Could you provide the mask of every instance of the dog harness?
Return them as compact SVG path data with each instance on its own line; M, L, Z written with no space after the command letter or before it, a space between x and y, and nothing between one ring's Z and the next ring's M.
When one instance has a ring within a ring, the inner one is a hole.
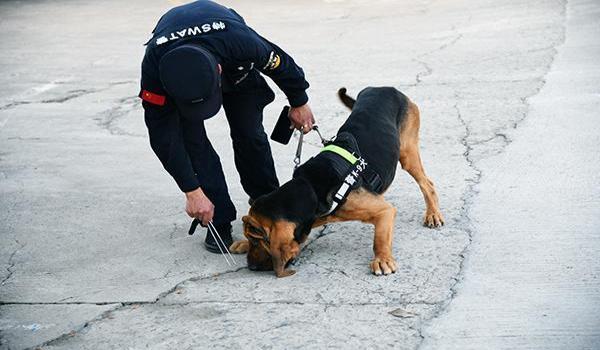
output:
M326 158L329 167L328 171L335 177L336 184L326 199L321 199L328 203L322 203L322 207L328 208L317 215L320 217L331 215L339 208L343 205L351 191L362 186L368 190L377 193L382 188L382 182L380 177L373 169L369 167L368 162L361 155L356 140L353 135L347 132L342 132L332 141L327 142L325 146L315 158Z
M352 153L343 148L333 144L329 144L322 149L321 152L332 152L338 155L351 164L351 169L347 175L344 178L342 183L333 196L331 206L328 211L319 215L322 217L332 214L339 207L344 203L351 190L355 188L357 184L360 180L360 176L368 164L362 157L358 158Z

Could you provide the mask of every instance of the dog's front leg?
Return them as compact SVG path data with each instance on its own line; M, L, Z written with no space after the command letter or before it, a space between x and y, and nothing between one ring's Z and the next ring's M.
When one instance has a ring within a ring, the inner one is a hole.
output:
M230 252L234 254L244 254L248 252L249 248L249 241L246 239L242 239L244 240L239 240L234 242L229 248Z
M376 275L387 275L391 273L395 273L397 269L397 264L393 256L392 249L394 222L396 214L396 209L388 203L386 201L387 207L378 212L372 219L372 224L374 224L374 243L373 248L375 256L370 265L371 271Z
M386 275L393 273L397 270L397 264L392 254L392 248L394 221L396 214L396 210L390 203L386 202L382 195L374 195L362 189L351 192L342 208L333 216L327 217L328 221L345 221L358 220L364 222L373 224L375 228L374 243L373 247L375 256L370 265L371 271L376 275Z

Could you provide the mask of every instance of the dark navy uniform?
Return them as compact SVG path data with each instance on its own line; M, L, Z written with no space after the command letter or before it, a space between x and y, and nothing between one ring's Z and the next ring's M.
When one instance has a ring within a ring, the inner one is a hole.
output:
M213 55L222 68L222 102L231 131L236 165L245 192L252 198L271 192L279 186L268 141L262 125L264 107L274 100L274 94L260 73L266 74L280 87L293 107L304 105L309 100L305 91L309 85L306 81L302 69L280 48L262 37L246 25L242 17L232 10L210 1L197 1L169 10L159 21L147 46L142 65L141 93L151 145L165 168L173 177L182 191L188 192L200 187L215 206L215 214L213 220L216 224L232 222L236 216L235 208L230 198L219 158L206 136L203 119L185 114L166 90L159 73L159 64L163 55L181 45L198 45Z

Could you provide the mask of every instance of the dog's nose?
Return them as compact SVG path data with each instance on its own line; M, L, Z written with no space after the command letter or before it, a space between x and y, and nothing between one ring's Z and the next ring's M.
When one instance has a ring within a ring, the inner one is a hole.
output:
M257 270L257 266L253 264L248 264L248 268L253 271L256 271Z

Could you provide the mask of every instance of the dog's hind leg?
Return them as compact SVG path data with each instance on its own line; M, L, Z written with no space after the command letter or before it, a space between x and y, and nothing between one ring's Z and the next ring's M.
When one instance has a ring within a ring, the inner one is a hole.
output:
M419 109L413 102L408 101L407 115L401 127L400 136L400 161L402 168L410 174L416 181L424 197L426 205L426 212L424 218L424 225L431 228L441 226L445 223L439 208L438 197L433 182L426 176L419 153L419 134L420 120Z

